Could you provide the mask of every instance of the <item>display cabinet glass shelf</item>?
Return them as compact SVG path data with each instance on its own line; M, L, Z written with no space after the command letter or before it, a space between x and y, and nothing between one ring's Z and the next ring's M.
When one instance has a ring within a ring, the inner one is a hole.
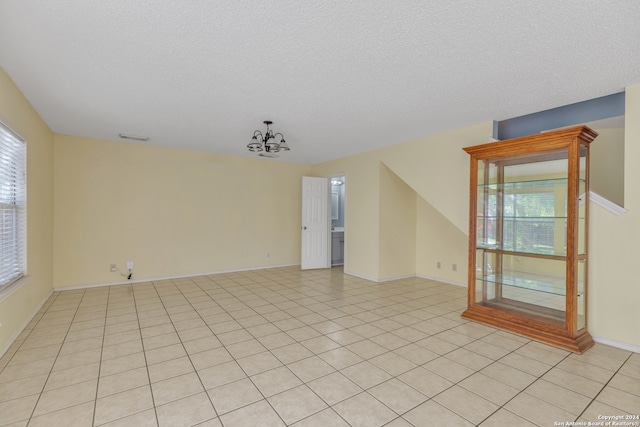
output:
M508 330L553 345L580 353L592 346L593 341L587 330L587 242L589 175L589 145L598 134L585 126L580 126L464 148L471 158L468 307L462 317Z

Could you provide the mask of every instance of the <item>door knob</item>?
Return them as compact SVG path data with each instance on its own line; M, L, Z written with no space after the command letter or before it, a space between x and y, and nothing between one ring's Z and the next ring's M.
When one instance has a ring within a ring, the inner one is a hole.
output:
M303 226L302 229L305 230L308 228L305 226Z

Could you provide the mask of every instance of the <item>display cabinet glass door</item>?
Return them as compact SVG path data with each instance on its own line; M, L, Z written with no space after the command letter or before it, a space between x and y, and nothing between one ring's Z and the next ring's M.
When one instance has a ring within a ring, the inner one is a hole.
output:
M508 160L482 160L478 166L476 245L476 303L505 311L542 318L547 322L564 326L566 318L567 196L568 192L567 161L567 148Z
M576 322L575 329L578 331L586 328L586 306L587 300L586 296L587 270L587 239L588 235L587 231L588 217L588 182L587 178L589 174L588 168L589 164L589 151L588 146L581 144L579 147L578 170L579 179L577 188L579 201L577 211L577 231L576 235L577 243L577 255L576 253L577 264L575 294L576 308Z

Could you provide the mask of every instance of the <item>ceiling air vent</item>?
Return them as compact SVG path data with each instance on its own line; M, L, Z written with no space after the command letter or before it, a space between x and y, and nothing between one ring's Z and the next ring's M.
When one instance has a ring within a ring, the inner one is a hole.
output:
M133 135L129 134L120 133L119 136L122 139L131 140L135 141L144 142L149 140L149 137Z

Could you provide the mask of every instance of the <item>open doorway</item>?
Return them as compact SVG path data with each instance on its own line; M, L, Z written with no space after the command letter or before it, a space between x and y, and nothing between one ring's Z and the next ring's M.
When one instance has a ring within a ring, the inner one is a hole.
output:
M330 178L331 190L331 266L344 265L345 255L345 198L346 192L345 190L346 184L344 176L335 176Z

